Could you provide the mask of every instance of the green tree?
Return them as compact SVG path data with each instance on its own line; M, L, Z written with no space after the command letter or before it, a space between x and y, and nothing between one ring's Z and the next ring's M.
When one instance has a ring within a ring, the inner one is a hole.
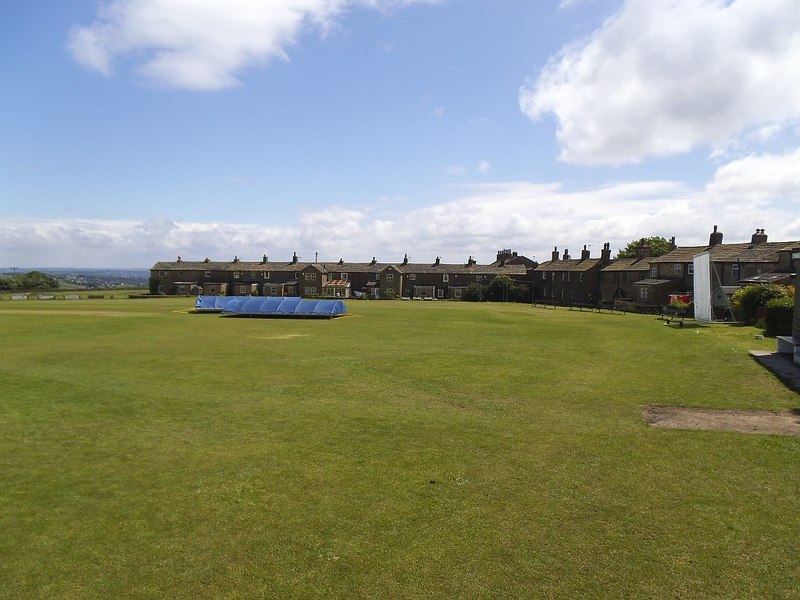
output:
M503 274L499 274L489 283L486 293L488 301L515 301L515 296L517 284L510 276Z
M59 287L59 283L56 278L50 276L38 271L32 271L24 274L15 274L5 277L0 278L0 289L9 290L42 290L55 289Z
M631 241L624 249L618 251L616 258L635 258L637 255L637 251L640 246L645 245L649 246L651 258L663 255L670 251L670 241L660 236L650 236Z

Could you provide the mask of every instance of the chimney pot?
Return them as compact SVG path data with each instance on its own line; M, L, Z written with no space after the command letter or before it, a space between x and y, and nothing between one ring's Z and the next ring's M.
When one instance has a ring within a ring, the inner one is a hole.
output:
M723 237L723 232L718 232L718 228L715 224L713 231L709 239L709 246L712 247L722 243Z

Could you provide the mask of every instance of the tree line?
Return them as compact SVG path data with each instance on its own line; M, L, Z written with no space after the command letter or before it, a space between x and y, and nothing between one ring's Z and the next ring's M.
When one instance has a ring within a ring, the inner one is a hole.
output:
M0 276L0 290L45 290L54 289L59 287L59 283L57 279L44 273L37 271L31 271L27 273L14 274L5 276Z

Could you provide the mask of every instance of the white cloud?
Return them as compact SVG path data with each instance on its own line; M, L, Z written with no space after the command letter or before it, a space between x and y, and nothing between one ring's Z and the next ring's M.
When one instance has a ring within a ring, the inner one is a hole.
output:
M628 0L619 13L606 21L590 38L565 47L549 62L537 79L520 91L520 108L534 120L552 112L557 121L557 134L563 161L584 164L617 164L641 161L644 157L673 155L706 145L723 146L751 130L773 131L800 117L800 11L795 0L674 0L667 2Z
M477 167L477 171L482 174L488 173L491 168L491 163L488 161L484 160L480 160L478 163Z
M257 261L265 252L274 260L289 259L293 252L310 261L318 251L321 260L368 260L373 256L384 261L399 261L407 252L413 261L424 262L439 256L450 262L465 261L469 254L484 262L491 262L497 249L509 247L540 260L547 259L554 245L577 254L584 244L592 246L593 256L607 240L615 250L637 238L651 235L676 236L679 245L704 245L713 226L718 224L728 242L747 241L755 228L765 228L771 240L792 241L800 238L800 148L784 154L757 154L721 165L707 185L695 189L674 181L623 182L579 191L565 191L558 183L504 182L456 187L450 198L432 206L404 211L402 203L376 202L374 206L356 210L337 206L299 213L296 226L274 226L254 224L180 222L164 219L141 222L131 221L0 219L0 254L7 263L1 266L97 266L150 267L154 262L181 256L187 260L240 258Z
M75 59L89 68L110 76L115 58L128 57L143 61L139 69L144 76L163 85L194 90L216 90L238 85L235 73L247 67L261 65L275 58L286 58L287 48L291 46L302 29L314 25L324 31L331 29L348 8L362 6L383 11L415 3L434 3L440 0L225 0L112 0L101 5L97 20L89 26L77 26L71 31L69 45Z

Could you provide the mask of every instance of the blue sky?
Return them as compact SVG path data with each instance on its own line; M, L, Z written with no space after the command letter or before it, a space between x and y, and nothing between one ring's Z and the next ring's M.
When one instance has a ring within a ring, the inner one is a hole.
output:
M0 73L5 86L0 97L0 266L148 267L165 258L288 258L295 251L303 258L398 261L407 253L412 260L491 261L497 249L509 247L543 261L555 245L577 251L586 243L595 255L606 240L615 248L644 235L676 236L679 245L703 244L716 224L730 241L745 241L756 228L765 228L771 240L800 240L800 15L794 0L628 0L211 0L7 1L0 3Z

